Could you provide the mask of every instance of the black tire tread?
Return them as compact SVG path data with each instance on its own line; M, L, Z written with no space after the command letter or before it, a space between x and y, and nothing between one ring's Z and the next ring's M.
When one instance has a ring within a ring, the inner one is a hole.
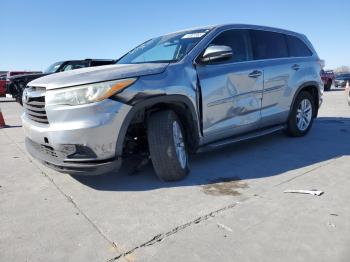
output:
M156 173L159 178L164 181L177 181L182 179L189 173L188 163L185 168L182 168L177 158L174 142L173 143L172 124L175 119L180 125L182 129L181 123L178 118L174 112L169 110L153 113L150 117L148 121L147 134L150 154L153 165Z

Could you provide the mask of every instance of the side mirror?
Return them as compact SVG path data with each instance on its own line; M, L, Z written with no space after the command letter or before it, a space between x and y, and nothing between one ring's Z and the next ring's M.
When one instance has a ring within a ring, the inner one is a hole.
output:
M218 60L227 59L231 58L233 55L232 48L228 46L220 45L212 45L214 46L209 46L204 52L200 59L203 62L209 62Z

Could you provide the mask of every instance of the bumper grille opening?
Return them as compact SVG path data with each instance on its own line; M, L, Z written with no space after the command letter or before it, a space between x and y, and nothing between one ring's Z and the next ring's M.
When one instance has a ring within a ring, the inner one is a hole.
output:
M45 124L49 124L45 108L45 96L40 96L36 97L29 97L24 101L23 102L23 106L25 110L26 116L33 121Z

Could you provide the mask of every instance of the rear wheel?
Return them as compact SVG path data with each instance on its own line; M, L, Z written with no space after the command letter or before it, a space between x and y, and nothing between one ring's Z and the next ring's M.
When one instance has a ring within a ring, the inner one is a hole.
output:
M164 181L175 181L183 179L189 172L188 158L183 127L177 116L173 111L167 110L168 111L163 111L152 114L148 122L147 132L150 155L156 173L159 178Z
M291 136L298 137L306 135L310 129L313 123L315 109L314 102L314 98L309 92L303 91L297 96L295 101L288 121L287 130L287 134Z

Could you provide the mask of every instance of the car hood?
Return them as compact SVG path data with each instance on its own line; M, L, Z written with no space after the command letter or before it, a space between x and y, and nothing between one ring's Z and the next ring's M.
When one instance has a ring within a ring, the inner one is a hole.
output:
M144 63L142 64L119 64L102 66L79 69L58 73L50 75L31 81L27 86L44 87L48 90L72 86L82 85L92 83L121 79L125 78L142 76L161 73L165 70L169 63Z

